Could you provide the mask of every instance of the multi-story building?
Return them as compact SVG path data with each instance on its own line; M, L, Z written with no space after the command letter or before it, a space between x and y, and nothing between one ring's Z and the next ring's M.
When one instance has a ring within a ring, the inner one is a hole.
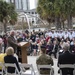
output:
M11 3L13 3L15 6L16 10L29 10L30 8L30 3L29 2L31 1L27 0L6 0L6 2Z
M33 9L37 7L38 0L5 0L6 2L13 3L15 5L16 9L23 10L30 10L32 6L33 6L32 10ZM32 2L33 2L33 3L32 4Z
M27 14L27 16L30 22L31 22L35 27L38 20L38 15L36 9L37 5L37 1L39 0L33 0L34 9L31 9L32 3L32 1L30 0L6 0L6 2L11 3L13 3L15 6L16 10L18 13L19 14L23 14L21 13ZM24 17L24 22L26 17L25 15L20 15L22 16L18 16L18 22L21 22Z
M35 2L35 8L37 8L38 2L38 0L34 0Z
M25 14L29 13L27 14L32 15L31 18L28 19L33 23L36 23L37 18L36 18L38 15L36 11L37 3L38 0L33 0L34 4L34 8L36 9L30 9L30 7L32 3L32 1L30 0L6 0L7 2L12 3L15 5L16 11L20 13L25 13ZM31 3L30 4L30 2L31 2ZM35 18L35 16L36 16L36 17Z

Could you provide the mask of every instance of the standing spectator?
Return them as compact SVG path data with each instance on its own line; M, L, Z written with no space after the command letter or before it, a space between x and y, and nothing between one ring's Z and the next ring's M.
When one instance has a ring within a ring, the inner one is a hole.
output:
M73 54L69 52L69 44L67 43L65 43L63 47L64 52L63 53L59 55L58 62L58 67L59 65L60 64L75 64L75 55L73 55ZM60 70L62 70L62 75L68 75L66 74L73 75L73 69L71 68L65 68L67 69L64 68Z

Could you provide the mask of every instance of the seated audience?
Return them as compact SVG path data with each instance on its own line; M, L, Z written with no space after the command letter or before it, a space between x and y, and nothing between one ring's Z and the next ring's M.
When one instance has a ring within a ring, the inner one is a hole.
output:
M46 47L46 53L49 55L51 55L53 47L52 41L50 40L48 40Z
M73 45L70 45L70 51L75 54L75 41L73 41Z
M4 63L4 58L6 55L6 53L0 53L0 62L3 63ZM0 71L2 71L2 67L0 67ZM1 75L1 74L0 73L0 75Z
M65 43L63 47L64 52L63 53L59 55L58 62L58 67L59 65L60 64L75 64L75 55L71 53L70 54L69 48L69 44L67 43ZM73 75L73 69L72 68L68 69L70 68L65 68L60 70L62 70L62 75L68 75L66 74Z
M3 63L4 63L4 58L6 55L6 53L0 53L0 62ZM0 67L0 71L2 71L2 67ZM16 58L18 57L14 54L14 55ZM1 74L0 73L0 75L1 75Z
M57 58L57 57L58 45L57 41L55 40L53 43L53 48L52 53L53 53L55 58Z
M41 46L41 55L37 58L36 63L38 65L48 65L49 64L50 66L50 63L53 67L54 62L53 64L53 59L48 55L46 53L46 47L45 46ZM49 74L50 73L50 69L41 69L40 72L42 74Z
M7 54L4 58L4 62L7 63L15 63L19 71L20 71L20 68L17 60L15 56L14 55L14 49L12 47L8 47L6 50L6 54ZM15 69L11 67L7 67L9 68L7 69L8 73L15 73Z

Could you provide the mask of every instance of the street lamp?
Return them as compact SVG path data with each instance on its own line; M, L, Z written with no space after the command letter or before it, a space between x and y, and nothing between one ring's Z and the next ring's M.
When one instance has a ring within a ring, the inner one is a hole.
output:
M44 25L46 25L41 18L30 14L22 13L18 15L21 17L22 17L22 21L24 24L24 18L26 18L28 24L29 32L31 31L30 23L29 20L28 15L32 17L35 17L39 19L43 24Z
M28 25L29 31L30 33L30 28L31 30L29 20L28 16L24 13L23 14L19 14L20 17L22 17L22 25L24 24L24 18L26 18ZM24 26L22 26L22 27L23 27Z

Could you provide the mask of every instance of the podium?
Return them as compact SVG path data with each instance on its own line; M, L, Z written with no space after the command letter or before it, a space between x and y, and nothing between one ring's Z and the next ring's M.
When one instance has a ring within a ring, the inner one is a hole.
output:
M29 45L29 43L27 42L21 42L19 43L21 46L21 55L20 56L22 60L22 63L27 63L27 48Z

